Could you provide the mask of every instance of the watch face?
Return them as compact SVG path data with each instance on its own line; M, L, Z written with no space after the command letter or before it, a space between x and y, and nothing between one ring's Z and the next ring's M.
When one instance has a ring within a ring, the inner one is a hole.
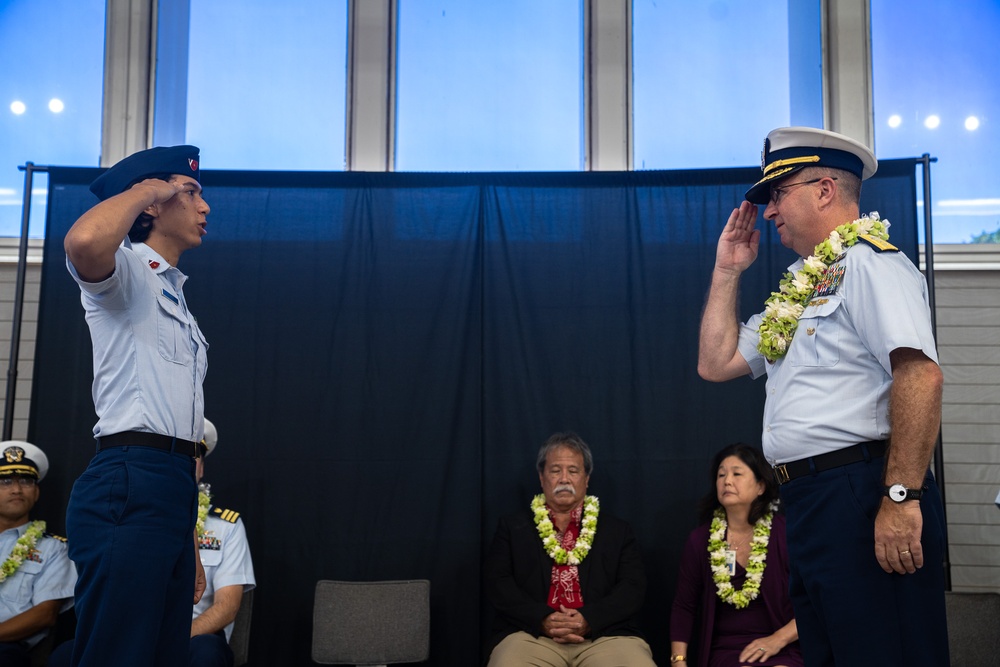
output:
M889 492L888 494L891 499L897 502L901 502L907 498L907 488L901 484L894 484L889 488Z

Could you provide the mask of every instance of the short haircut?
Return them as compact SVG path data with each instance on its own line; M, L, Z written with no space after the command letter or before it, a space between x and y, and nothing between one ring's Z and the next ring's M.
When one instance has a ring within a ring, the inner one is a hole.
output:
M838 193L841 203L855 205L859 205L862 184L862 180L857 176L847 171L829 167L811 167L807 169L809 179L830 177L837 180L838 184Z
M572 431L555 433L549 437L539 450L537 458L536 465L539 473L543 474L548 454L557 448L564 447L583 455L585 473L589 476L593 468L593 458L590 448L582 438Z

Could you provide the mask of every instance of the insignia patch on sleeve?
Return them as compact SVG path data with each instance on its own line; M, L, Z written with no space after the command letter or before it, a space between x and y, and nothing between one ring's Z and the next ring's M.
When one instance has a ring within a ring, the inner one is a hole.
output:
M858 236L859 240L863 241L867 244L872 247L878 252L898 252L898 248L886 241L869 235L862 234Z

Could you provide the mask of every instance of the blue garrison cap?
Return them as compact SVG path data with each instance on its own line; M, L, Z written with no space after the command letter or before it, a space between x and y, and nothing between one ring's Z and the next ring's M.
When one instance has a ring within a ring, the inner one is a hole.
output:
M135 183L147 177L158 174L178 174L191 176L200 182L200 167L199 148L191 145L168 147L155 147L135 153L121 160L96 179L90 186L90 190L103 201L122 192Z
M772 130L766 138L762 158L763 177L745 193L745 198L753 204L768 205L771 185L807 167L824 167L840 169L850 172L863 180L874 174L877 168L877 161L872 151L866 146L846 136L826 130L806 127L786 127Z

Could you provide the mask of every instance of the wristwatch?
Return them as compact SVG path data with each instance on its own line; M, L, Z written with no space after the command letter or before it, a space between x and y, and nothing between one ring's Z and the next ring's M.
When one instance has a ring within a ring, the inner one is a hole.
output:
M922 497L923 489L909 489L902 484L897 483L890 486L885 486L885 495L898 504L908 500L918 500Z

